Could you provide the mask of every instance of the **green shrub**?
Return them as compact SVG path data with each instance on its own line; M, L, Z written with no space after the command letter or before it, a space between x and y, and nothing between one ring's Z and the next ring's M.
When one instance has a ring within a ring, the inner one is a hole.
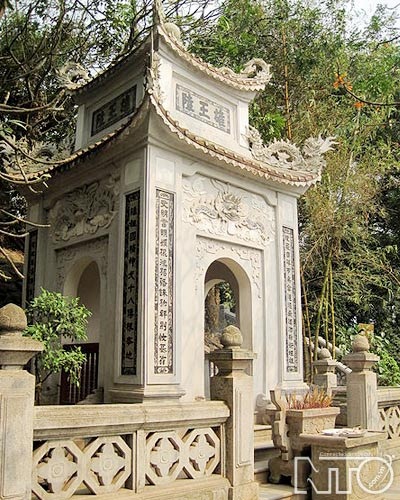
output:
M43 384L51 374L58 373L63 370L67 373L72 384L79 386L79 381L81 368L86 359L85 355L81 351L80 346L67 351L63 347L62 341L67 339L73 342L87 340L87 325L91 312L83 305L79 303L79 298L65 297L60 294L42 289L40 295L34 299L27 308L28 326L24 334L42 342L45 348L35 359L36 393L36 399L39 404Z

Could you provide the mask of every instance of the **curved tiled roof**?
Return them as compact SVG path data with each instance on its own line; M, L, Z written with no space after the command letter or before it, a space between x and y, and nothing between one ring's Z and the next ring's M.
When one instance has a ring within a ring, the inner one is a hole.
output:
M68 157L61 161L28 175L28 177L36 177L45 173L58 173L70 169L83 161L92 154L102 151L134 129L141 123L151 110L159 117L161 124L167 127L169 132L189 147L201 152L205 155L234 169L239 173L252 176L265 181L273 181L281 184L293 186L309 186L318 181L320 177L318 173L280 168L275 165L270 165L261 161L241 155L194 134L179 124L162 105L153 91L149 88L141 104L130 118L121 126L85 148L78 150Z
M140 54L145 52L154 50L153 48L156 44L157 38L161 38L166 44L177 56L195 69L204 73L216 80L226 85L242 91L262 91L271 78L269 67L262 59L253 59L247 63L241 73L236 73L232 70L228 68L218 68L206 62L188 51L175 35L179 28L171 23L165 23L161 21L155 24L149 37L137 48L113 62L110 66L90 80L75 88L72 93L79 94L84 92L97 85L123 67L126 63L134 58L139 58Z

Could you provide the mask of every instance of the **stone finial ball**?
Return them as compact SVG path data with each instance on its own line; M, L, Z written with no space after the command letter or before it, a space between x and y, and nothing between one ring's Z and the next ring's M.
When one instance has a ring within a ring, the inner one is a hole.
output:
M330 351L326 348L322 348L319 353L318 356L320 360L329 359L333 358L332 357Z
M3 332L3 334L15 332L22 332L27 326L27 321L25 313L23 309L15 304L9 303L0 309L0 336Z
M241 346L243 342L243 337L240 330L236 326L230 325L223 330L221 337L221 342L224 348L237 348Z
M369 349L369 343L367 337L363 335L359 334L357 334L354 338L352 345L353 352L367 352Z

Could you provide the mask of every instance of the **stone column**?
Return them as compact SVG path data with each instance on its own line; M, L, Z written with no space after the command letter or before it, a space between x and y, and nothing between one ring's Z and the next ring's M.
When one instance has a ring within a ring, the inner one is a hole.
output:
M379 357L369 352L369 344L367 338L362 335L356 335L353 344L353 352L345 356L343 362L353 371L347 377L347 425L350 427L359 426L362 428L370 430L379 430L379 419L377 389L377 375L372 371L372 367L379 361Z
M0 499L15 500L31 500L31 486L32 464L34 402L35 384L35 377L22 369L35 354L43 350L42 343L22 335L22 331L26 328L26 317L24 311L19 307L13 304L9 304L0 309L0 456Z
M337 388L337 377L335 373L336 361L332 359L330 352L327 348L322 348L319 354L319 360L315 361L313 364L316 370L316 374L314 377L314 383L319 386L325 388L328 392L333 388Z
M254 353L241 349L243 338L239 329L233 326L228 326L223 333L221 339L224 348L211 353L208 358L218 367L218 374L211 378L210 386L211 400L224 400L229 407L231 413L226 425L226 476L230 482L229 500L258 500L258 484L254 480L254 434L253 387L253 379L251 375Z

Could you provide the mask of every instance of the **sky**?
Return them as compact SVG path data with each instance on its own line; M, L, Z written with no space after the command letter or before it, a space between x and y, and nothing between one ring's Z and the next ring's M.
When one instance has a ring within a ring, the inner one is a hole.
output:
M386 5L390 8L396 7L400 17L400 0L354 0L354 10L358 11L363 10L369 15L373 14L378 4Z

